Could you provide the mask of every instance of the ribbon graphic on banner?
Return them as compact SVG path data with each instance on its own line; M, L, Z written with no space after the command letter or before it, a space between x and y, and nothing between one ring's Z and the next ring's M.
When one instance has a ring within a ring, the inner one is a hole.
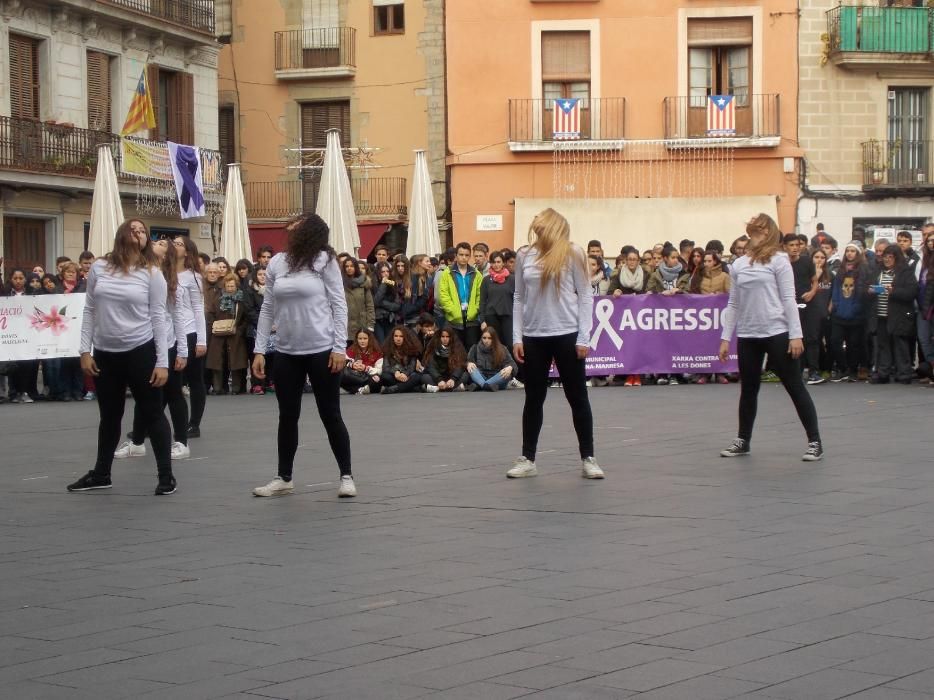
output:
M597 327L591 336L590 347L595 350L601 338L605 333L618 350L620 350L623 344L623 340L610 323L614 310L614 305L612 300L608 298L604 298L597 300L594 309L594 316L597 322Z
M205 205L199 148L168 142L173 176L175 181L182 220L205 215Z

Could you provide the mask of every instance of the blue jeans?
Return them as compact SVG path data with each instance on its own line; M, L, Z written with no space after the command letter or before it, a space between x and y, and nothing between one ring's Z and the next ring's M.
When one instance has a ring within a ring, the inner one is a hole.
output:
M508 384L509 380L498 373L489 378L485 378L478 368L469 372L472 381L479 387L483 387L488 384L496 385L502 388Z
M932 331L934 331L934 326L932 326L932 322L924 318L922 313L918 313L917 318L917 328L918 340L924 357L919 360L934 364L934 342L932 342Z

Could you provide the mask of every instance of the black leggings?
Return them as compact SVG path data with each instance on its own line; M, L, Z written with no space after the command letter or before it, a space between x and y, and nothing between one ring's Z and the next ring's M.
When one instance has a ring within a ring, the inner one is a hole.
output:
M582 459L594 456L593 419L586 386L585 361L576 357L576 333L551 337L534 337L522 336L525 360L525 402L522 420L522 453L529 461L534 461L543 420L543 407L550 381L549 372L553 358L562 383L564 393L572 413L572 418L579 444L579 452Z
M141 418L141 424L151 441L160 479L172 477L171 458L171 436L169 426L163 412L162 389L151 386L150 381L156 359L155 343L151 340L131 350L122 352L108 352L95 349L94 358L100 373L95 380L100 419L98 435L98 452L94 472L101 477L110 477L114 453L119 443L127 388L131 391Z
M864 323L860 322L855 324L846 324L833 320L831 324L831 344L837 369L843 373L852 374L855 380L858 368L867 366L865 354Z
M196 357L196 343L197 337L194 332L187 335L189 358L183 374L189 388L189 397L191 406L189 422L192 427L199 427L203 416L206 402L205 369L205 357Z
M799 360L792 358L788 351L789 337L787 333L765 338L738 338L738 361L740 374L741 390L739 405L739 438L750 442L757 411L757 401L761 380L761 374L764 358L768 354L770 367L780 379L793 403L810 442L820 440L817 413L803 381Z
M340 387L341 373L332 373L328 367L330 350L305 356L276 353L275 375L276 395L279 407L278 448L278 476L289 482L292 477L294 459L298 444L298 425L306 376L310 381L320 418L325 428L332 451L336 459L342 476L351 474L351 455L349 434L342 418L340 408Z
M340 384L343 389L349 393L356 394L363 386L370 386L370 393L379 393L381 389L381 383L375 380L374 376L368 375L364 376L357 372L345 368L341 374Z
M162 391L162 402L163 410L168 405L175 441L187 445L188 406L182 393L182 380L184 369L180 372L173 370L177 354L177 348L173 345L169 350L168 359L169 369L168 380ZM139 404L137 403L134 410L132 441L135 445L142 445L146 436L145 427Z

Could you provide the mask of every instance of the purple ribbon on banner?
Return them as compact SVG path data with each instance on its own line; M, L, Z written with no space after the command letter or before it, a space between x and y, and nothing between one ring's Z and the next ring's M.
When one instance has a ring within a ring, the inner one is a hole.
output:
M196 210L200 210L204 204L204 197L196 182L196 175L200 166L200 162L195 149L189 146L177 145L175 158L178 172L183 182L182 188L179 194L182 210L187 211L192 200Z

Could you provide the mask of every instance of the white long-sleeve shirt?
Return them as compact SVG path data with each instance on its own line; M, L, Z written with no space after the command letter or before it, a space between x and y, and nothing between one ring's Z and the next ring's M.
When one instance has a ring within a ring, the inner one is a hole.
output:
M327 261L326 253L321 252L313 263L313 271L306 268L290 272L286 253L279 253L272 258L267 268L266 286L257 326L255 345L257 352L264 352L271 330L275 325L277 336L277 351L292 355L302 355L320 353L328 350L342 354L346 353L347 323L347 304L339 267L335 258Z
M188 345L185 330L185 321L182 311L181 305L186 295L185 290L178 284L174 300L166 305L165 321L168 347L176 346L178 358L188 359Z
M795 296L794 275L788 256L782 252L778 252L765 264L753 263L750 257L744 256L732 262L729 269L732 283L727 307L721 317L722 325L721 340L731 340L735 330L738 337L765 338L788 332L790 339L802 339L803 335Z
M184 320L184 326L185 334L196 333L196 345L205 346L207 345L203 290L201 275L191 270L184 270L178 274L178 283L180 288L184 289L184 294L180 301L180 311Z
M156 350L156 368L168 368L166 319L167 283L158 268L136 268L127 273L109 269L105 260L98 260L91 267L88 276L80 346L81 353L90 352L92 347L108 352L126 352L154 339Z
M593 293L588 272L582 263L586 258L582 249L573 245L573 255L569 258L561 275L560 288L556 291L553 281L549 281L545 289L541 284L541 269L537 262L538 251L533 247L521 250L517 253L515 272L515 289L513 309L513 343L522 343L523 334L530 337L544 337L577 333L576 345L589 346L592 323Z

